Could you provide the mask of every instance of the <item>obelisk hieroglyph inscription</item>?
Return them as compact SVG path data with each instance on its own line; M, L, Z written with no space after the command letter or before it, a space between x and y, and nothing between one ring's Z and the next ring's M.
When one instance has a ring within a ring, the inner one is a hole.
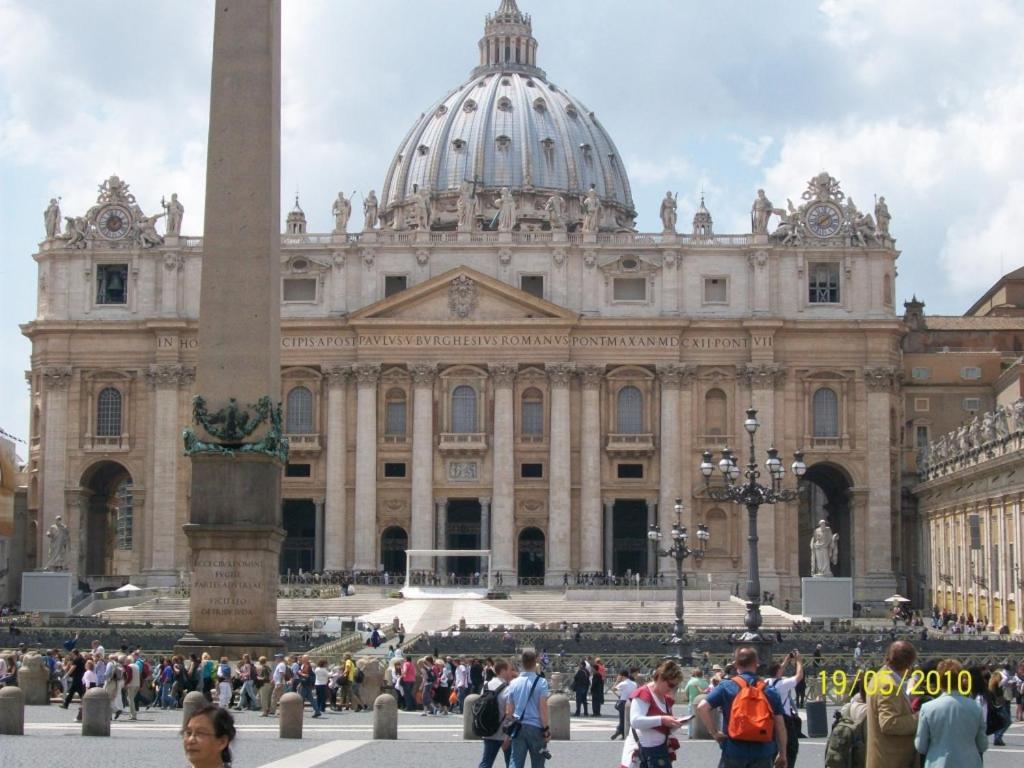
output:
M287 459L287 444L280 434L280 307L279 303L280 123L280 0L216 0L203 255L200 304L199 345L194 423L185 433L185 447L192 460L190 518L185 530L190 546L191 589L189 630L180 645L234 655L247 649L259 653L279 645L276 611L279 553L284 534L280 524L280 464Z

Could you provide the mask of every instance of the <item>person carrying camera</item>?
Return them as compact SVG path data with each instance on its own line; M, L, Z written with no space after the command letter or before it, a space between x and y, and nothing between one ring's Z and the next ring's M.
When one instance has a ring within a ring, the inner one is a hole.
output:
M522 673L509 684L506 709L506 717L509 721L505 728L507 734L511 741L511 768L525 768L526 757L529 753L531 768L544 768L546 759L550 757L547 747L550 737L548 708L549 684L536 670L537 654L533 649L525 649L521 655Z
M674 702L670 695L682 683L683 671L675 661L665 660L655 671L651 682L638 688L630 695L629 730L624 742L620 768L657 768L668 765L674 761L679 744L673 733L693 716L677 718L673 715Z
M796 687L804 678L804 671L802 657L799 651L794 648L785 658L782 662L773 662L768 668L769 687L778 694L782 702L787 735L786 746L788 768L794 768L799 749L799 736L802 730L802 721L796 706L794 692ZM794 674L790 676L784 676L787 666L791 663L795 664Z

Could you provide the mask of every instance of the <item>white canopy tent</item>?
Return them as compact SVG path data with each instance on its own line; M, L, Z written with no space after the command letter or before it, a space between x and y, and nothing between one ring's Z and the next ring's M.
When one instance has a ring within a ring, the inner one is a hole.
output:
M406 554L406 573L405 590L411 589L410 577L413 570L412 563L413 557L445 557L449 556L460 557L478 557L486 559L486 587L489 592L492 587L492 554L490 549L482 550L442 549L407 549Z

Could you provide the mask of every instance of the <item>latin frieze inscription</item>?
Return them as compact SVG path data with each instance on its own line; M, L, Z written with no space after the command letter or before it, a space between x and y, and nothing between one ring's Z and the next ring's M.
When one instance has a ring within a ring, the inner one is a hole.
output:
M194 599L198 598L198 615L207 621L218 620L249 620L260 615L262 609L255 604L264 596L263 563L259 560L213 556L198 559L194 568L191 587Z

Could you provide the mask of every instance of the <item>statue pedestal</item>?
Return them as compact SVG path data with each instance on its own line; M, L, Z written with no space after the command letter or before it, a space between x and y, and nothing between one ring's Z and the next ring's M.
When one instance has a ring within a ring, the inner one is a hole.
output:
M802 615L811 619L844 619L853 617L853 579L849 577L838 577L816 576L802 579Z
M73 574L67 571L30 571L22 574L22 585L21 608L26 613L36 612L44 614L55 614L66 615L71 613L75 581Z

